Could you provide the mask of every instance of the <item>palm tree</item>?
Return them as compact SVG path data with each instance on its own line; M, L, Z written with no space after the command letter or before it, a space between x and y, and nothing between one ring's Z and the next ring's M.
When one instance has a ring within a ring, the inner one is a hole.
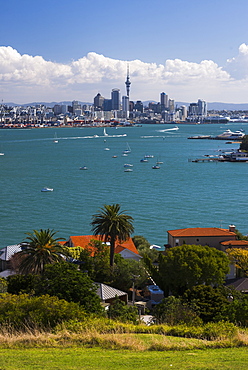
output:
M41 229L41 231L33 230L33 234L31 233L26 233L28 236L24 242L21 245L22 250L14 255L17 262L18 268L18 272L22 274L41 274L44 270L44 265L53 263L63 261L66 252L62 245L58 243L59 238L54 238L55 232L49 229L45 230Z
M117 240L120 242L126 241L130 236L131 232L132 234L134 230L132 223L133 219L131 216L124 214L125 211L120 211L120 204L114 204L112 205L104 205L104 207L100 209L100 213L96 214L92 216L93 220L91 223L94 235L99 235L101 239L105 242L110 242L110 266L113 266L114 262L114 256L115 244Z

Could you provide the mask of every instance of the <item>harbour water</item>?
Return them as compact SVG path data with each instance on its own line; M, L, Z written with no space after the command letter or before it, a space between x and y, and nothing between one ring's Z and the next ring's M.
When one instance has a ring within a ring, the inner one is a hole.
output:
M145 125L138 127L106 128L108 136L103 136L103 128L46 128L26 130L0 130L0 152L4 153L0 158L0 247L21 242L26 238L25 233L35 229L48 228L58 231L57 235L66 239L72 235L91 234L91 217L105 204L119 203L123 209L134 218L135 235L143 235L152 244L164 245L167 241L167 230L178 228L195 227L222 227L227 228L229 224L234 224L244 234L248 233L247 207L248 199L247 189L248 163L231 163L225 162L193 163L187 160L207 155L216 155L222 150L238 149L239 143L228 144L224 141L208 140L188 140L188 136L201 135L218 135L228 128L235 131L241 129L248 133L248 123L230 123L226 124L189 125L183 124L178 126L180 130L159 131L173 128L173 125ZM124 163L133 164L132 171L124 173ZM154 155L146 163L139 162L146 155ZM129 145L131 152L126 157L121 154ZM54 189L53 192L40 192L46 186ZM151 169L157 161L161 161L160 169ZM80 170L81 166L86 166L88 170ZM53 142L56 133L58 143Z

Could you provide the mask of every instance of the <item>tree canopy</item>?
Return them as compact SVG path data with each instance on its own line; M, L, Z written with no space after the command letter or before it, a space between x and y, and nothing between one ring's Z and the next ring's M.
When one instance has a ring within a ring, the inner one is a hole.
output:
M101 239L105 242L110 242L110 266L113 266L114 262L114 256L115 244L118 239L120 243L121 242L126 241L134 231L133 224L133 218L120 210L120 204L114 204L112 205L104 205L104 207L100 209L99 213L92 216L92 220L91 224L94 235L99 235Z
M49 229L45 230L41 229L41 231L33 230L33 234L31 233L27 233L28 237L26 239L21 245L22 250L16 253L13 257L15 267L17 271L21 274L41 274L44 270L44 265L58 262L63 260L63 256L65 252L62 245L57 241L62 239L53 237L57 233Z
M228 248L226 251L231 260L239 270L241 276L248 277L248 251L247 249L237 248Z
M229 270L229 260L225 253L213 248L207 246L195 245L183 245L168 249L163 256L160 252L157 265L153 264L150 258L144 256L144 261L157 285L164 291L166 296L170 293L176 296L181 295L188 289L191 289L193 286L203 284L210 285L212 284L217 285L223 283L225 276Z

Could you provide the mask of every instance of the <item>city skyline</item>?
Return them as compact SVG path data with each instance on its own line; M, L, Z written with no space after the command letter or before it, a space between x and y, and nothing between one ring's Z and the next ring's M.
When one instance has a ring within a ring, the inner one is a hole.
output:
M177 101L191 102L200 99L210 102L239 103L247 103L248 75L248 30L242 16L248 11L248 2L244 0L237 0L234 8L232 0L210 0L206 3L193 0L185 1L181 0L169 1L155 0L152 4L146 0L141 2L128 0L124 3L107 0L103 3L97 0L92 4L86 1L72 0L34 2L30 0L19 2L10 0L2 5L0 57L0 99L4 102L12 102L20 104L35 101L57 101L76 100L92 102L93 97L99 93L107 99L111 97L111 89L119 89L121 97L126 95L127 66L131 83L130 100L159 100L159 93L163 91Z

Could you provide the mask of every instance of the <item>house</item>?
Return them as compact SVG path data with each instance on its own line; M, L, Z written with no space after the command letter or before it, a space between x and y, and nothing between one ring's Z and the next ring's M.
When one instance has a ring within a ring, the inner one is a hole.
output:
M243 293L248 294L248 278L242 277L243 278L238 278L227 280L225 286L234 288L236 290Z
M5 278L10 275L14 273L10 269L10 260L14 253L21 251L21 247L20 244L15 244L17 245L12 245L4 247L0 249L0 277L4 277Z
M203 246L207 245L215 248L219 250L225 251L226 248L223 242L228 242L229 244L237 240L237 236L235 232L235 226L230 224L229 229L217 228L216 227L202 228L201 227L172 230L167 231L168 235L168 243L169 247L173 247L178 246L185 244L192 245L203 245Z
M115 288L114 288L102 283L93 283L97 286L97 290L96 292L99 297L100 297L102 305L106 308L104 309L108 309L109 305L111 305L117 296L120 300L121 300L127 304L128 302L128 295L127 293Z
M115 248L115 253L116 253L120 254L123 258L128 259L133 259L137 261L138 261L142 258L138 253L138 251L133 242L132 238L130 238L126 241L122 242L117 241ZM90 246L90 244L93 240L102 241L99 235L93 236L95 235L82 235L80 236L70 236L69 240L65 243L68 247L81 247L82 249L86 249L86 248L92 251L91 255L93 256L94 254L94 247ZM111 243L107 242L103 244L111 245L109 244Z

